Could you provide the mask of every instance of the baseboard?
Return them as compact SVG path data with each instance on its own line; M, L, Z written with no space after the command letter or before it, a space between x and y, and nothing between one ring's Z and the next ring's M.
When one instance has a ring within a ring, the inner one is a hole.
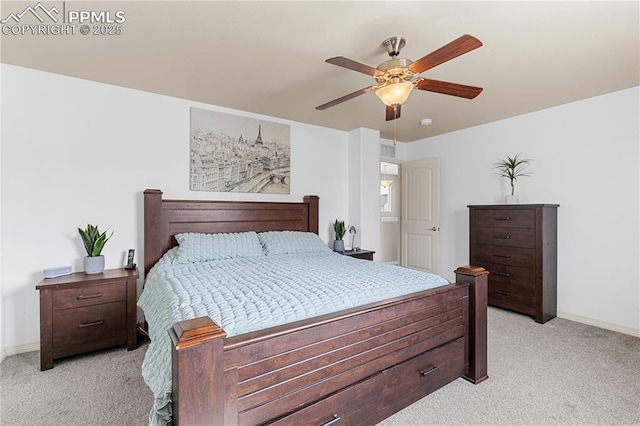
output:
M637 337L640 337L640 329L633 328L598 320L577 315L558 311L557 313L557 317L581 323L594 326L605 329Z
M24 344L8 347L2 348L2 360L8 356L10 356L28 352L36 351L40 351L40 342L34 342L32 343Z

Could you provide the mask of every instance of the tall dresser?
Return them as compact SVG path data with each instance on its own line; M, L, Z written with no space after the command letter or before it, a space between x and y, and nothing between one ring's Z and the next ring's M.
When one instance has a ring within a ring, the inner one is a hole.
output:
M488 283L488 304L533 316L538 323L543 323L555 317L557 310L557 209L559 205L553 204L522 204L518 205L469 205L470 235L470 263L475 266L481 266L490 272Z

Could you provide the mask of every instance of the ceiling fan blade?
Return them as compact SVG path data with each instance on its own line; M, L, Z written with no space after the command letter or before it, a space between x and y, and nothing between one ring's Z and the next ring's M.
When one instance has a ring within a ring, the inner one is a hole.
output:
M401 105L397 104L395 109L394 106L386 106L386 121L389 121L394 120L400 118L401 112Z
M443 63L482 46L482 42L470 35L464 35L414 62L408 68L417 75L425 71Z
M331 101L316 107L317 110L324 110L351 99L361 95L369 92L377 88L378 86L374 85L359 90Z
M383 75L383 72L375 68L355 61L344 57L338 56L340 57L334 57L326 60L326 62L335 65L366 74L372 76L376 76Z
M472 99L479 95L483 90L483 88L435 80L427 79L420 79L415 85L417 89L433 92L470 99Z

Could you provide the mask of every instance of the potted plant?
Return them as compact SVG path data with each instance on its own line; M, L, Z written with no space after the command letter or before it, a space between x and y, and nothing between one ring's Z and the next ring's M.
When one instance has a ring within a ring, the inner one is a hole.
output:
M336 220L333 225L334 230L336 238L334 242L334 251L340 252L344 252L345 248L344 247L344 243L343 238L346 231L345 222L343 221Z
M510 180L511 190L511 195L506 196L505 199L507 204L518 204L519 200L519 196L515 194L515 182L518 177L529 176L531 174L524 171L526 168L533 160L520 157L520 152L511 157L507 155L505 159L499 160L494 166L494 168L499 170L498 174L502 177L508 178Z
M108 237L106 231L101 233L97 226L88 224L86 229L77 228L82 239L87 255L83 260L84 272L87 274L96 274L104 272L105 262L104 257L101 253L104 246L114 233L112 232Z

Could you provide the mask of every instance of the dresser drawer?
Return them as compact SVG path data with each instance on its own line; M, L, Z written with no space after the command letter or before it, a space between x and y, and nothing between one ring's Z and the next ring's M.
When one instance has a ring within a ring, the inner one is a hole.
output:
M471 260L471 264L483 266L488 263L526 267L535 267L536 263L536 253L534 249L511 247L492 245L480 245L476 247Z
M498 228L478 228L473 231L476 244L487 244L514 247L531 248L535 247L535 229L513 228L506 228L502 229Z
M490 273L489 278L489 285L500 284L509 287L521 289L529 294L533 294L535 289L535 269L518 267L510 265L505 265L486 263L482 266Z
M460 338L443 346L436 348L404 362L383 372L384 383L383 392L383 409L394 412L405 407L437 389L461 376L464 368L464 338Z
M531 315L535 313L535 297L534 290L529 288L510 285L500 282L491 282L490 280L488 288L488 303L493 306L496 306L512 310Z
M126 301L120 301L98 305L58 311L53 312L53 344L55 348L62 348L74 346L79 346L102 341L112 341L116 340L120 343L127 343L126 326Z
M489 209L476 209L474 219L476 223L472 224L476 227L488 227L511 228L535 228L535 209L497 209L493 210Z
M349 425L372 424L376 423L380 417L378 411L381 405L381 398L382 376L378 374L366 380L350 387L281 419L269 424L282 426L289 425Z
M57 290L53 292L53 310L59 310L94 305L119 301L124 301L127 299L126 290L126 280L107 284L99 284L87 286Z

